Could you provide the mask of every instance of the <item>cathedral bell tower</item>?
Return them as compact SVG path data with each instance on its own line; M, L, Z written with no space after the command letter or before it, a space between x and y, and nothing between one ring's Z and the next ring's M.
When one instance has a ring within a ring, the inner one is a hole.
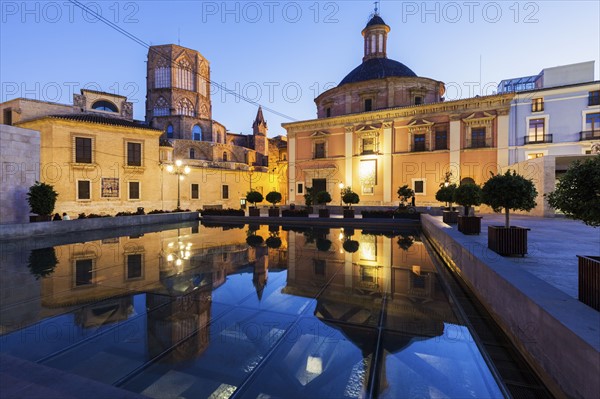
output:
M257 162L266 167L268 163L268 149L269 151L267 134L268 130L267 122L265 121L262 110L262 107L259 106L256 118L252 125L253 129L254 148L257 153Z

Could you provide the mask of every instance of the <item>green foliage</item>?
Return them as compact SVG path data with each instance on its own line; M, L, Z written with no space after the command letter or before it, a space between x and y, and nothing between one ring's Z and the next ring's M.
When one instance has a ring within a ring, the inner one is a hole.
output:
M31 273L37 279L45 277L53 273L58 261L55 251L54 247L47 247L49 248L33 249L31 252L28 259L28 267Z
M415 195L414 190L411 189L408 185L404 185L404 186L399 187L397 192L398 196L402 203L404 203L414 196Z
M326 252L330 250L332 243L329 239L320 237L316 239L316 246L319 251L321 251Z
M332 200L331 195L326 191L322 191L316 194L316 200L317 204L324 205L331 202Z
M399 238L398 239L397 243L400 248L406 251L413 245L414 241L414 237L411 235L406 234L401 234Z
M572 164L565 174L560 178L555 191L547 195L548 203L554 208L560 210L569 218L582 220L587 225L595 227L600 226L600 154L590 159L585 160L584 162L576 161Z
M358 251L359 247L359 242L354 240L345 240L343 244L343 249L348 253L354 253Z
M246 197L246 201L249 203L254 205L263 201L263 196L260 192L252 190L247 193Z
M274 249L276 249L280 248L282 244L282 240L278 237L272 236L266 239L266 243L267 247Z
M32 213L39 215L51 215L54 210L58 194L51 185L36 181L34 185L29 188L29 192L27 194L27 200Z
M312 206L314 202L313 193L313 188L311 187L306 187L305 189L306 193L304 195L305 205L308 207Z
M267 193L266 198L267 202L271 203L274 206L282 201L282 194L278 192L274 191Z
M346 204L350 205L350 209L354 203L355 204L359 203L360 199L359 195L356 193L352 191L351 187L346 187L341 191L342 197L342 201Z
M453 198L455 202L465 207L465 216L468 216L469 211L470 207L480 205L482 201L482 190L478 185L471 183L462 184L455 189Z
M452 203L454 202L454 194L457 188L456 184L450 184L447 186L442 186L436 193L435 197L438 201L447 203L450 208L452 207Z
M252 234L254 235L250 235L246 238L246 242L249 246L253 247L257 247L261 245L264 241L263 237L259 235L256 235Z
M510 227L509 220L509 214L510 210L518 210L529 211L536 206L537 191L532 180L527 179L513 171L508 171L504 174L493 175L483 186L482 191L483 195L482 202L490 206L496 212L500 212L504 209L506 216L505 227Z

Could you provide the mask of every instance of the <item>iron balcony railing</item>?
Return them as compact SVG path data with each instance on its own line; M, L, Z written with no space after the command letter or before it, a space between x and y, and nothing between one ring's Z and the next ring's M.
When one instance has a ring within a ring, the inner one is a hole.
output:
M467 138L465 142L465 148L490 148L493 146L493 142L491 138Z
M580 141L593 140L600 139L600 128L599 130L583 131L580 132Z
M526 136L524 138L524 145L530 144L551 143L553 142L553 136L552 134L548 134L546 135Z

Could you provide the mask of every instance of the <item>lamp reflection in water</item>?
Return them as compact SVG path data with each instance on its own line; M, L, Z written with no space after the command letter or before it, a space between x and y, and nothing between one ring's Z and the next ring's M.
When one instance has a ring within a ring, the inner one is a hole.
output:
M185 260L189 260L190 256L190 251L192 243L188 242L187 244L183 243L179 238L177 244L173 242L169 242L167 246L168 247L166 259L170 267L174 270L176 274L181 274L184 268L183 261Z

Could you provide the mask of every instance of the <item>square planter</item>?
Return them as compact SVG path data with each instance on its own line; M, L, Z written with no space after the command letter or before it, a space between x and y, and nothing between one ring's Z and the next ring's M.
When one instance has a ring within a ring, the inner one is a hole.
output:
M307 208L306 206L306 209L308 213L308 214L312 214L313 212L313 208L312 206L308 206Z
M45 222L52 221L52 216L50 215L37 215L33 216L30 216L30 223L41 222Z
M488 226L488 248L503 256L514 255L519 255L524 256L527 252L527 232L531 229L514 226L507 228L503 226Z
M330 213L329 209L319 209L319 218L328 218L330 217Z
M600 311L600 257L592 256L578 256L578 300L598 311Z
M443 211L443 222L447 224L454 224L458 223L458 211Z
M480 234L481 228L481 217L477 216L458 216L458 231L459 231L466 235L471 235Z
M260 209L256 207L250 207L249 210L249 216L252 217L260 217Z
M268 216L271 217L280 217L280 212L279 208L269 208L268 211Z
M354 209L344 209L343 212L343 217L346 218L353 218L355 217L355 213Z

